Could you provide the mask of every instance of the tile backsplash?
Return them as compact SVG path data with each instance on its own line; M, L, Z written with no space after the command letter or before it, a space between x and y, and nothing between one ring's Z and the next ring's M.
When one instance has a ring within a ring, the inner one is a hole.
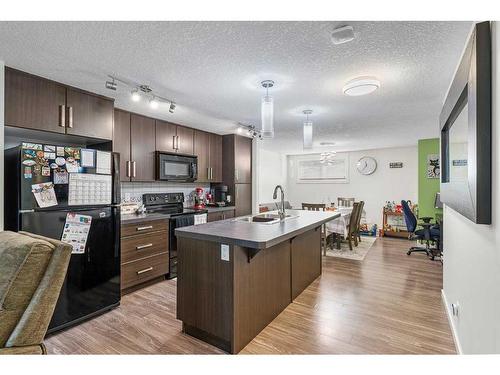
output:
M142 203L142 195L146 193L176 193L180 192L184 193L185 199L184 205L187 207L191 206L195 203L190 199L190 195L196 187L200 187L207 191L210 189L210 184L171 183L163 182L121 182L121 203L130 202L135 202Z

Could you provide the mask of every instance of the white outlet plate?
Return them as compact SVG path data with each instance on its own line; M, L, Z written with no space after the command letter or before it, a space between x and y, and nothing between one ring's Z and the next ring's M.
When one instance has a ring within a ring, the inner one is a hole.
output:
M228 261L230 261L229 250L229 245L225 244L221 244L221 260Z

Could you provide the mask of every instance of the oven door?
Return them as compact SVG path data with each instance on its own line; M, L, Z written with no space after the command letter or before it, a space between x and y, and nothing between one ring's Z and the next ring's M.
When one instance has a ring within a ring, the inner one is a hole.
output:
M197 179L197 156L187 156L157 152L156 163L156 179L164 181L193 182Z

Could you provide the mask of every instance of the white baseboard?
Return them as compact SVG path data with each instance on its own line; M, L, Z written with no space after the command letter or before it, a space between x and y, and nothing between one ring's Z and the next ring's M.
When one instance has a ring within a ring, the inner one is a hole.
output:
M442 288L441 293L442 299L448 319L456 349L458 354L463 354L458 335L451 310L450 309L444 290Z

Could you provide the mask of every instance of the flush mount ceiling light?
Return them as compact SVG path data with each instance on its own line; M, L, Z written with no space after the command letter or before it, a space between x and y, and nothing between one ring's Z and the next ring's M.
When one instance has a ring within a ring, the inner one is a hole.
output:
M160 102L169 104L169 113L173 113L176 107L176 103L172 100L161 96L157 94L152 90L150 86L144 84L140 84L123 78L119 78L111 75L107 75L111 80L106 81L105 84L106 88L116 91L117 89L117 82L118 82L130 88L131 100L135 102L139 102L143 96L145 99L149 100L150 107L153 109L157 109Z
M312 110L305 110L302 112L306 115L306 119L303 123L303 148L306 149L311 149L313 146L313 125L312 121L309 120L309 115L313 114L312 113Z
M332 32L331 37L332 43L336 45L343 44L351 41L355 39L354 31L352 26L344 26L336 29Z
M273 125L274 117L274 111L273 98L269 94L269 88L272 88L274 85L274 81L270 80L261 81L261 85L266 89L266 95L262 98L261 107L261 136L264 138L273 138L274 134L274 129Z
M370 94L376 90L380 87L380 81L372 77L358 77L346 83L343 89L343 93L350 96L358 96Z

